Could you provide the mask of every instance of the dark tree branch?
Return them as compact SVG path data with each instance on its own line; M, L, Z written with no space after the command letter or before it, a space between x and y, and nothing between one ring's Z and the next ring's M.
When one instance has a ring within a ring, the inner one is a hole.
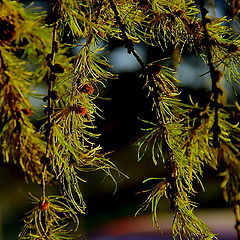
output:
M42 175L41 183L42 191L42 201L45 202L46 196L46 173L48 164L50 160L49 151L50 151L51 139L51 133L52 121L51 117L53 112L53 101L51 97L52 89L53 85L52 76L55 76L55 71L54 73L53 68L55 61L55 53L58 52L58 43L56 39L57 35L57 29L58 25L57 21L56 21L53 26L52 35L52 49L50 54L48 58L49 74L49 78L47 82L48 86L47 105L47 125L46 132L47 142L45 156L45 161L43 162Z
M217 75L218 72L215 68L213 64L213 59L211 51L211 47L212 47L209 34L207 28L207 24L209 23L209 19L206 16L208 12L204 5L204 0L198 0L202 18L203 30L204 36L204 40L206 51L209 69L210 74L212 83L212 89L210 95L212 95L215 104L214 109L215 110L214 123L212 128L213 134L213 147L215 148L219 147L219 140L220 128L218 122L218 118L219 118L218 114L219 110L218 105L218 100L220 92L220 90L217 85L220 79Z
M135 49L134 50L134 45L132 40L128 38L127 34L127 30L126 26L122 21L116 6L113 0L109 0L110 5L112 10L113 10L117 24L118 24L122 34L122 36L125 42L125 46L127 49L129 54L133 54L133 55L144 70L145 67L145 64L138 54L137 53Z

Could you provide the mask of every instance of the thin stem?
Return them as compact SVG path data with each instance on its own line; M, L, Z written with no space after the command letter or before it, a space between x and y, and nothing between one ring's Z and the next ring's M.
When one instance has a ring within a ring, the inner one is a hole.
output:
M50 97L48 97L47 105L47 120L48 128L46 129L47 143L45 155L46 160L47 159L49 155L50 147L52 138L51 133L51 129L52 121L51 117L53 109L53 102L51 98ZM55 61L55 54L57 51L56 47L57 45L56 36L57 38L57 30L58 24L59 23L55 22L53 27L52 36L52 46L51 55L51 65L53 65ZM43 164L42 175L41 185L42 189L42 200L45 201L46 197L46 177L47 163L45 163ZM48 96L49 96L50 96L50 92L52 91L52 85L53 85L51 80L50 78L47 82L48 86ZM50 77L52 74L51 68L50 67Z
M109 0L110 5L112 10L113 10L117 24L118 24L120 29L122 33L122 36L125 42L125 46L127 49L129 54L133 54L133 55L144 70L145 67L145 64L138 54L137 53L135 49L134 50L134 45L132 40L128 38L127 33L126 25L123 23L120 16L116 6L113 0Z
M109 0L111 7L112 11L113 10L117 24L118 24L120 29L122 33L123 38L125 42L125 46L128 50L128 53L133 55L138 62L141 66L144 72L146 65L137 53L135 49L134 50L134 45L132 40L128 38L127 34L126 33L127 31L126 26L122 21L116 6L113 0ZM163 124L165 124L165 120L160 110L160 117L158 117L158 121ZM154 82L154 78L150 75L149 74L150 80L150 84L152 85L153 89L157 87L155 85ZM154 102L157 103L158 99L159 101L158 97L154 96Z
M216 81L214 81L214 74L215 68L213 64L213 59L211 51L210 37L208 33L207 27L207 23L209 22L206 16L208 12L204 6L204 2L203 0L199 0L199 4L202 17L203 30L205 41L206 52L208 61L209 69L210 69L210 73L212 81L212 88L216 87Z
M70 98L70 102L72 106L72 108L75 104L74 99L76 99L75 97L76 93L76 89L80 84L79 78L80 79L82 75L82 73L76 70L75 70L75 78L73 82L72 83L71 94ZM94 32L90 32L86 40L86 42L83 47L87 47L90 48L94 36ZM97 24L101 11L103 4L103 0L100 0L99 3L96 15L94 22L95 23ZM74 130L74 117L72 113L71 117L70 130L70 134L72 134ZM73 65L75 69L77 69L77 67L75 67L79 64L79 60L78 57L79 56L75 57Z
M204 37L205 41L204 40L205 45L208 63L210 75L211 76L212 86L211 95L213 95L213 99L215 104L214 106L215 112L214 110L215 116L214 115L213 134L213 147L215 148L219 147L219 137L220 131L218 121L219 123L219 118L218 113L219 115L218 101L219 93L219 89L217 85L219 79L216 75L216 70L213 64L213 57L211 51L211 43L209 33L208 35L207 25L209 21L206 16L208 12L204 6L204 0L198 0L202 18L202 20Z
M103 0L100 0L99 3L96 15L94 22L95 23L97 23L98 19L100 15L101 9L103 4ZM93 37L94 36L92 32L91 32L86 41L86 45L90 45L91 41L92 41Z

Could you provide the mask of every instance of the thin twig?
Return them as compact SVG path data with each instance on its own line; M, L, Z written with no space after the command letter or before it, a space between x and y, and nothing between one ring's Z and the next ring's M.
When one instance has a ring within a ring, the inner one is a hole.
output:
M77 67L80 61L78 55L77 55L74 60L73 65L74 68L76 69L74 73L75 73L75 78L73 82L72 83L71 94L70 101L72 105L72 107L75 105L74 101L76 93L76 89L80 84L80 79L82 76L82 72L77 70L78 69ZM98 23L98 20L100 16L102 7L103 5L103 0L99 0L98 6L95 18L93 22L96 24ZM94 32L90 32L86 39L86 42L83 47L91 48L90 47L94 36ZM70 134L72 134L74 129L74 116L75 115L71 114L70 126Z
M218 117L219 112L218 103L219 93L219 89L217 85L217 84L219 80L216 76L216 70L213 64L213 59L211 51L211 43L209 33L208 35L207 25L209 21L206 16L208 12L204 6L204 0L199 0L199 5L202 18L203 30L204 36L205 42L204 40L205 45L208 63L212 84L211 95L213 96L213 100L215 104L214 109L215 111L213 129L213 147L215 148L219 147L219 136L220 132L219 127L218 121L219 123L219 115Z
M133 55L136 59L143 69L145 69L145 64L134 48L134 45L132 40L128 38L127 34L127 30L126 26L122 21L119 13L115 4L113 0L109 0L110 5L112 10L113 10L117 24L118 24L122 34L122 36L125 42L125 46L127 49L129 54L133 54Z
M98 4L98 7L97 12L95 18L95 20L93 22L97 24L99 16L100 16L101 11L103 3L103 0L100 0ZM90 45L91 42L93 38L94 34L91 32L86 41L86 45Z
M52 121L51 117L53 108L53 102L51 98L50 97L48 97L47 103L47 122L48 126L46 130L47 142L45 156L46 160L47 159L49 154L51 142L51 127ZM55 54L57 50L56 48L57 44L56 38L57 36L57 30L58 24L59 23L55 22L53 27L52 36L52 42L51 59L51 63L53 66L55 59ZM46 197L46 177L47 163L43 163L42 176L41 182L42 192L42 200L45 201ZM51 80L50 78L47 82L48 86L48 96L49 96L50 96L50 92L52 91L52 85L53 85ZM50 67L50 76L52 75L52 71Z

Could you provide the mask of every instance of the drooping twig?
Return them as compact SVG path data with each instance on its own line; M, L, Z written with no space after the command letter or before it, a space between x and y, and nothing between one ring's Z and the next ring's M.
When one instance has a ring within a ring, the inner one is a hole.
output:
M109 0L110 5L112 10L114 13L117 24L118 24L122 34L122 36L125 42L125 46L127 49L129 54L133 54L133 55L144 70L145 67L145 64L134 48L134 45L132 40L128 38L127 33L126 25L123 23L120 16L116 6L113 0Z
M168 146L167 147L166 152L167 150L168 157L166 161L166 165L167 171L169 174L167 178L169 185L167 193L170 201L170 206L173 211L176 211L175 200L177 192L178 192L177 185L176 180L177 182L177 173L176 166L172 149ZM118 25L122 33L123 38L125 42L125 46L127 49L129 54L132 54L136 59L141 66L143 70L143 71L147 70L147 66L140 57L137 53L134 48L134 45L132 40L128 38L127 34L127 30L125 25L122 21L116 6L113 0L109 0L112 9L115 15L115 18ZM150 71L147 74L149 78L149 83L151 88L156 90L153 90L153 100L156 104L159 100L160 101L159 97L157 93L158 92L158 88L154 79L154 75L152 71ZM159 115L157 119L160 125L164 128L166 121L161 111L159 111ZM153 70L160 71L162 67L158 64L151 66L155 69ZM168 138L166 130L164 129L165 133L165 137ZM165 139L166 143L169 140Z
M95 19L93 22L97 24L99 16L100 16L101 11L103 3L103 0L100 0L98 4L98 7ZM86 45L89 45L90 44L92 40L94 35L93 35L92 31L89 36L88 36L86 41Z
M78 71L78 69L77 67L80 63L79 57L77 56L76 56L73 63L73 67L75 68L74 75L75 73L75 78L73 82L72 81L71 96L71 100L72 104L74 102L73 99L75 98L77 86L78 88L80 84L80 80L82 76L82 71ZM98 20L100 16L102 7L103 5L103 0L99 0L98 7L97 5L97 10L94 21L93 21L96 25L98 22ZM90 32L86 39L86 42L83 47L85 47L90 48L94 35L95 32L93 31L94 32ZM73 121L73 115L71 115L71 126L70 131L72 134L73 128L74 119ZM71 106L73 110L75 108L75 104L74 104Z
M210 94L213 98L213 100L215 104L214 108L215 112L214 119L214 123L212 128L213 134L213 147L215 148L219 147L219 136L220 132L219 121L219 111L218 102L219 94L221 93L221 89L218 87L218 83L220 80L219 71L216 70L213 64L213 58L211 50L211 43L210 36L207 29L207 25L210 21L206 16L208 12L204 5L204 0L200 0L198 1L201 13L202 19L203 30L205 47L206 49L207 59L212 83L211 92Z
M222 106L218 101L219 95L223 94L222 93L222 90L218 87L218 83L220 80L221 76L220 72L216 70L213 64L213 62L211 50L211 40L207 30L207 25L209 21L210 20L206 18L206 16L208 12L204 6L204 0L199 0L199 5L202 17L203 28L204 32L205 44L208 62L212 83L212 88L211 93L213 97L213 101L209 100L209 104L213 103L214 108L215 112L214 119L214 123L212 128L213 134L213 147L217 148L220 144L219 143L219 135L221 130L218 123L219 121L219 117L218 112L220 108L222 108L227 111L229 112L226 107ZM239 202L237 198L238 192L234 189L232 189L233 195L233 203L232 203L236 221L235 228L237 232L238 240L240 240L240 213ZM230 113L232 115L231 110Z
M48 86L47 105L47 125L46 132L47 142L45 156L43 164L42 177L41 186L42 184L42 197L43 201L45 201L46 195L46 172L49 159L49 155L51 142L51 131L52 121L51 117L53 110L53 101L50 97L53 85L52 81L51 77L52 78L54 74L52 70L52 66L54 66L55 54L57 51L57 43L56 39L57 35L57 28L58 24L56 21L53 26L52 35L52 48L51 52L48 57L48 64L50 69L49 78L47 82Z

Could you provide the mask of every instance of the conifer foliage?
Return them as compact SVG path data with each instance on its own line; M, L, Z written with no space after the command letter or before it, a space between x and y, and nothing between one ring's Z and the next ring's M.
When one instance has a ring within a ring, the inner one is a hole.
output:
M100 94L98 85L118 77L109 71L109 63L99 42L107 43L109 39L115 38L124 41L127 52L133 55L142 68L141 77L145 79L145 88L148 93L146 97L152 100L152 110L155 114L155 122L150 123L148 119L144 120L147 131L137 142L139 162L147 153L151 153L152 162L156 165L162 162L168 174L153 179L158 182L149 192L149 196L140 208L137 214L150 207L154 225L161 230L158 217L158 207L160 199L167 198L173 216L172 233L173 239L218 239L208 226L194 215L196 204L191 200L197 193L195 189L196 182L202 186L203 167L207 165L214 169L221 180L221 186L225 200L233 207L236 220L235 226L238 238L240 239L239 180L240 176L240 154L239 105L229 106L223 98L224 92L221 82L224 78L233 88L239 81L240 74L239 67L240 46L239 33L230 25L239 21L238 1L228 1L232 14L232 19L212 17L208 11L208 2L203 0L131 0L127 1L113 0L60 0L52 1L50 15L16 1L2 0L0 6L0 119L1 159L6 163L12 162L21 166L27 180L38 183L42 193L40 197L30 194L33 207L24 220L24 225L18 239L75 239L79 221L79 214L84 214L86 207L79 184L82 171L101 170L113 179L112 172L118 170L98 143L94 120L100 110L94 103ZM209 68L209 75L212 85L207 101L201 107L196 101L188 104L182 102L180 96L180 80L176 79L174 70L162 64L161 59L153 62L143 62L133 45L140 42L161 47L164 52L170 45L179 51L179 63L183 51L192 51L201 57ZM33 88L43 81L47 82L48 90L43 99L45 118L41 128L35 128L30 119L33 109L29 101L30 96L34 96ZM73 46L66 41L67 37L82 43L76 56L69 54ZM61 194L53 196L47 193L48 184L54 183L59 186Z

